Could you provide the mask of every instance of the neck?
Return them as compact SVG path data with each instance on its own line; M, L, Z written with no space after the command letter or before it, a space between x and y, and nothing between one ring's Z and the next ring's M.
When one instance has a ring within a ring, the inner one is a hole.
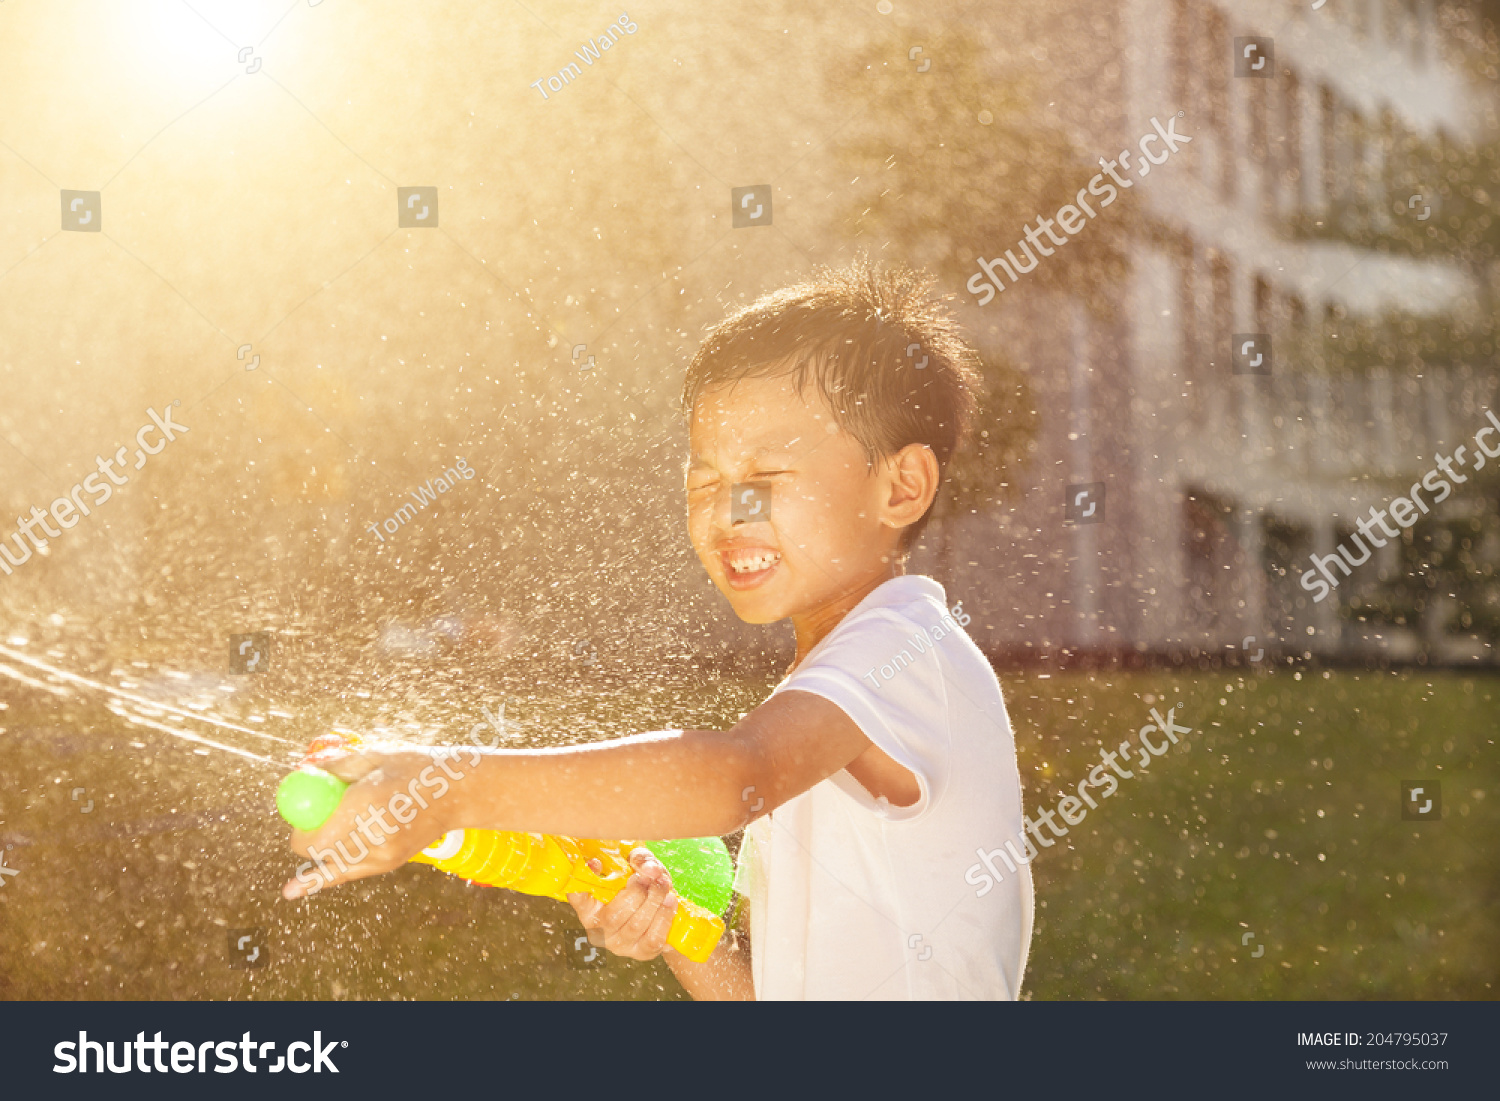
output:
M814 647L855 607L867 596L886 581L905 574L905 563L901 560L893 560L876 573L870 575L817 608L805 613L790 617L794 628L796 643L796 653L788 673L800 665Z

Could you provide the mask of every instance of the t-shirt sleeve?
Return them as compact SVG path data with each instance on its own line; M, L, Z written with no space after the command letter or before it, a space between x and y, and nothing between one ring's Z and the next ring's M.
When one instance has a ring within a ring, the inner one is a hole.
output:
M825 698L843 710L872 743L916 776L921 797L910 807L895 807L874 798L844 770L831 780L861 806L892 821L908 821L924 815L943 797L952 750L942 648L943 626L926 629L906 617L881 608L839 626L836 636L778 687L777 691L803 691Z

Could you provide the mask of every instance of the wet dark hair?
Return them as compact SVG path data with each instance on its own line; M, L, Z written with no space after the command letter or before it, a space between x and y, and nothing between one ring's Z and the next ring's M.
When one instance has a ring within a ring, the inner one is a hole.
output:
M870 464L916 442L932 449L940 470L939 491L950 460L964 442L973 414L980 375L978 355L949 309L931 295L933 277L902 266L883 267L862 259L843 269L819 269L811 279L764 296L714 326L688 366L681 400L687 417L704 390L746 379L792 375L799 393L812 381L841 426L864 446ZM902 551L913 546L933 513L931 505L925 515L903 532Z

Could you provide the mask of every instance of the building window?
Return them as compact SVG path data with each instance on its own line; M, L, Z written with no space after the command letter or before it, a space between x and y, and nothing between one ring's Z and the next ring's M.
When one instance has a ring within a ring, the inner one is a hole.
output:
M1266 515L1262 521L1265 544L1264 567L1267 581L1266 610L1268 624L1278 637L1288 642L1307 639L1306 627L1316 624L1317 618L1311 596L1299 586L1297 578L1307 569L1307 561L1314 548L1312 528L1282 517Z
M1254 281L1254 315L1255 331L1269 334L1274 331L1273 291L1270 284L1263 276L1257 275Z
M1397 50L1408 54L1414 64L1418 65L1422 63L1421 35L1422 17L1419 0L1386 0L1385 16L1387 41Z
M1172 14L1172 92L1175 104L1181 107L1196 101L1193 94L1194 74L1200 71L1194 53L1194 0L1174 0Z
M1335 94L1327 85L1321 85L1319 96L1321 152L1321 168L1323 177L1324 193L1332 203L1343 191L1338 171L1338 108Z
M1283 352L1281 357L1282 363L1290 365L1294 368L1307 368L1310 356L1307 307L1303 299L1297 296L1290 296L1287 302L1288 323L1285 338L1282 342Z
M1360 39L1368 39L1371 28L1371 12L1370 5L1373 0L1354 0L1348 7L1354 32Z
M1345 112L1345 124L1349 139L1348 144L1349 162L1347 175L1351 185L1347 199L1359 209L1361 219L1365 216L1370 199L1368 154L1369 130L1362 116L1352 110Z
M1192 242L1188 241L1179 254L1179 295L1178 308L1180 316L1181 348L1181 375L1191 385L1197 385L1201 376L1199 365L1201 352L1199 331L1198 274L1197 250ZM1202 394L1194 394L1194 400L1201 399Z
M1325 358L1330 375L1345 370L1345 365L1342 350L1345 343L1343 330L1346 313L1343 307L1337 301L1329 300L1324 303L1323 316L1322 344Z
M1199 69L1206 75L1206 87L1202 89L1201 101L1205 104L1209 128L1215 136L1221 197L1226 201L1232 200L1235 192L1236 171L1234 141L1229 116L1229 82L1232 69L1222 58L1226 47L1233 48L1227 20L1216 8L1204 8L1202 12L1202 32L1199 37L1207 57L1214 60Z
M1216 250L1210 250L1210 272L1215 343L1227 346L1235 329L1232 289L1232 272L1229 260Z
M1307 206L1302 184L1303 141L1302 120L1302 89L1296 73L1289 70L1286 74L1286 81L1282 102L1283 134L1279 142L1281 152L1278 158L1280 171L1292 198L1292 207L1294 214L1301 211Z
M1187 612L1189 620L1202 631L1214 633L1224 625L1233 603L1236 567L1241 565L1230 525L1234 510L1230 503L1202 489L1189 489L1184 498L1183 530Z
M1256 80L1248 82L1249 136L1249 155L1256 164L1265 166L1268 159L1268 139L1270 104L1270 90L1273 80Z

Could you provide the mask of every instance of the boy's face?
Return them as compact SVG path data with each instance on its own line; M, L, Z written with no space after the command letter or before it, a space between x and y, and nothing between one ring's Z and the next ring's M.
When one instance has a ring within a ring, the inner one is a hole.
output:
M840 426L811 382L800 396L790 376L748 379L702 392L691 414L691 453L687 481L689 535L699 559L741 619L751 623L767 623L816 611L893 575L900 530L881 520L889 513L890 486L867 463L864 447ZM751 512L758 497L764 503L749 521L734 523L732 496L751 484L770 493L748 496L741 507Z

